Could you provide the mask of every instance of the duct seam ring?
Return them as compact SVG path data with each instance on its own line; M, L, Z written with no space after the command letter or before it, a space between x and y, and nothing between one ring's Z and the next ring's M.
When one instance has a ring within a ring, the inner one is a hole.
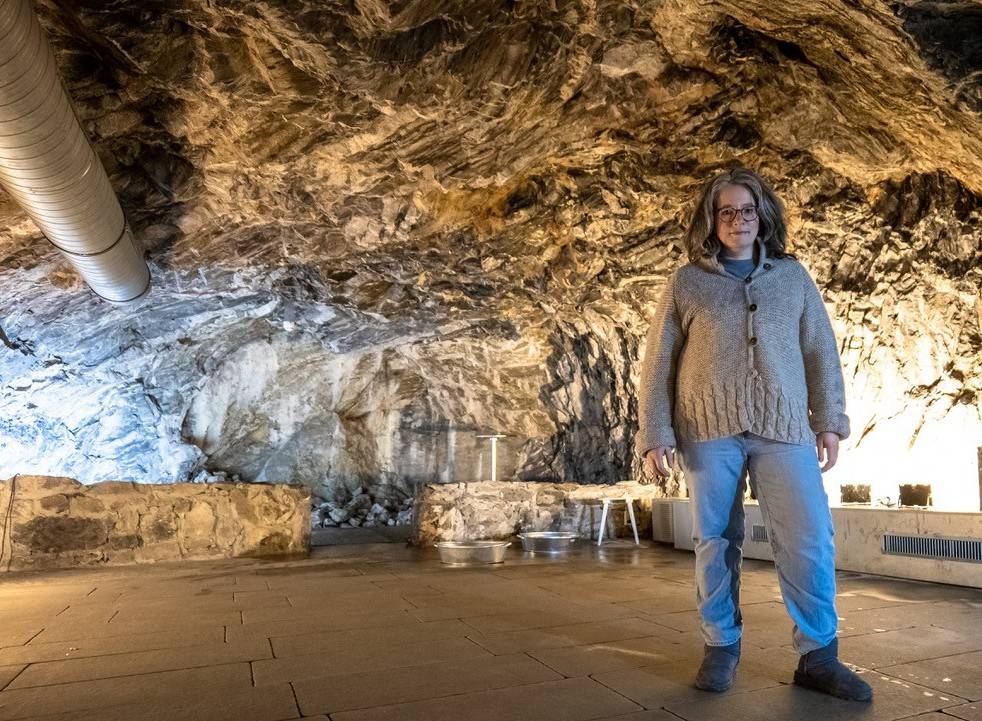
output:
M123 304L135 301L147 294L151 285L150 280L149 267L147 273L147 281L145 286L141 292L131 298L123 300L112 299L99 293L93 288L89 286L90 291L104 301L115 304Z
M122 239L128 229L128 224L124 221L123 228L114 242L106 248L100 251L89 253L85 253L70 251L63 248L49 238L42 229L42 234L48 242L58 250L67 255L77 257L95 257L106 253L112 250Z

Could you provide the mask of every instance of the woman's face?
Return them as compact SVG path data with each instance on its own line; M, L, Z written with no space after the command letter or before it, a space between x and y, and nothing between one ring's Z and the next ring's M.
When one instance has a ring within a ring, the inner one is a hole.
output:
M750 191L744 185L727 185L722 188L718 194L715 211L715 230L718 238L723 247L721 251L726 256L736 258L752 258L754 243L759 230L759 218L755 212L745 214L752 216L753 220L746 220L740 210L746 208L756 209L756 204ZM726 212L721 217L721 212L728 209L737 211L730 221L725 220Z

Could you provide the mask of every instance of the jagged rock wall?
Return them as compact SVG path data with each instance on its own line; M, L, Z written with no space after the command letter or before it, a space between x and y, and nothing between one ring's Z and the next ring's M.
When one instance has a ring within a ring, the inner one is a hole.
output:
M150 259L152 294L134 308L113 308L92 298L7 197L0 199L0 476L21 471L169 483L220 469L249 480L300 481L340 503L364 486L377 496L407 497L417 481L472 481L490 475L485 432L500 432L498 477L608 483L632 476L639 342L664 277L683 260L681 234L693 193L707 173L739 161L768 175L788 205L792 247L824 287L843 352L854 432L829 480L882 483L873 495L887 495L899 480L933 481L938 505L978 505L975 448L982 433L982 120L982 12L972 3L858 2L508 2L213 5L45 0L38 5L70 92Z

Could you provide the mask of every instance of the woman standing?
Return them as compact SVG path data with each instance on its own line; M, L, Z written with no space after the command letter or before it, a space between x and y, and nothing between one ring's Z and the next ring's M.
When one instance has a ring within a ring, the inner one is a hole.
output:
M800 656L794 683L847 699L869 701L871 687L837 659L833 525L821 474L836 463L839 440L849 436L843 378L835 336L818 288L805 268L785 249L786 231L782 205L763 177L741 167L716 175L704 188L686 234L689 262L670 275L649 329L640 382L640 429L636 445L649 474L669 475L676 451L690 491L696 559L696 595L705 647L696 687L719 692L731 686L740 654L742 627L739 597L744 527L743 501L747 476L760 506L774 555L783 600L794 623L793 643Z

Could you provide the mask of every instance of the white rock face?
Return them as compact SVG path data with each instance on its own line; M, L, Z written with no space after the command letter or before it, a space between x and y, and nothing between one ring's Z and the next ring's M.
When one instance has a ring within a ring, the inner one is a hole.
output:
M959 4L849 4L838 8L807 2L532 3L489 12L479 3L352 6L186 3L179 14L151 12L138 2L62 4L41 0L38 8L84 128L97 149L153 270L153 291L133 307L113 308L92 297L12 202L0 192L0 478L20 472L167 484L222 471L248 481L301 482L323 500L322 523L363 492L394 520L418 483L479 481L491 477L488 444L476 435L499 431L498 478L608 484L632 478L639 469L630 444L637 425L637 369L645 325L667 274L682 262L682 229L698 184L721 166L742 161L769 176L788 208L791 246L822 286L840 343L854 430L826 484L871 483L873 497L895 496L898 483L931 483L936 507L978 510L977 446L982 435L982 97L977 11Z
M195 394L184 422L184 436L206 453L213 453L220 447L222 440L232 429L226 432L226 427L236 423L256 405L275 376L278 368L277 357L271 345L261 341L248 344L219 367L214 375L208 377L200 390Z

